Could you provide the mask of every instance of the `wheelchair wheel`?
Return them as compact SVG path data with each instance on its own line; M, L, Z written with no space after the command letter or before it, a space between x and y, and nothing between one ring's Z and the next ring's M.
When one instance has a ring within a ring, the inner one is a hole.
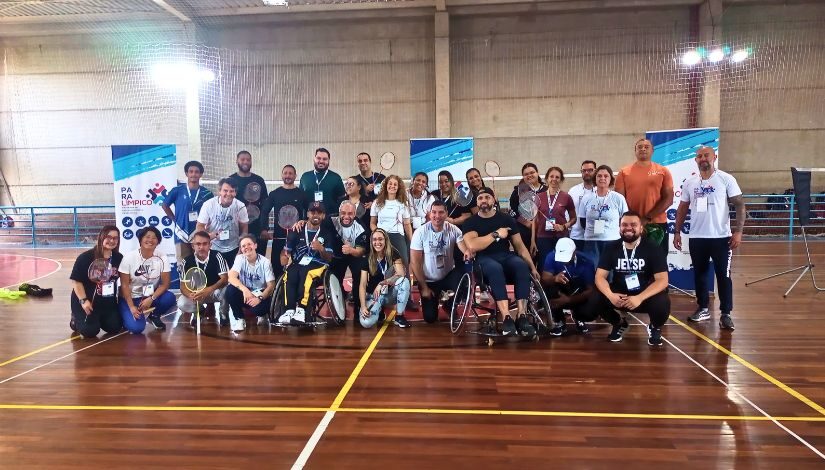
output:
M470 274L465 273L461 278L456 289L450 313L450 327L453 334L457 335L461 333L467 313L472 307L474 288Z
M543 288L537 280L531 277L530 296L528 303L528 311L534 319L537 334L541 331L547 331L553 327L553 321L551 311L550 303Z
M283 314L285 303L284 293L285 291L285 274L283 274L276 280L275 289L273 293L268 318L271 323L277 322L278 318Z
M343 325L346 318L346 305L340 282L335 274L328 271L324 276L324 289L327 308L329 312L329 316L336 325Z

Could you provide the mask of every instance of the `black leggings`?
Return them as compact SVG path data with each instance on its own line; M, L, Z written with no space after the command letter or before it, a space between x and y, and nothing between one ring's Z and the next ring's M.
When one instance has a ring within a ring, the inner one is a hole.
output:
M580 312L581 317L576 319L587 322L594 321L599 315L614 326L621 323L621 315L614 310L614 307L604 294L598 292L590 297L584 307ZM647 313L650 318L650 323L655 327L660 328L667 320L669 316L671 304L669 296L666 291L662 291L647 299L640 304L638 308L631 311L634 313Z
M75 327L77 332L86 338L96 337L99 333L101 329L107 333L117 333L121 331L123 326L118 308L117 299L114 297L95 297L93 304L93 312L88 316L81 306L75 294L73 292L70 298L70 305L72 316L75 322Z

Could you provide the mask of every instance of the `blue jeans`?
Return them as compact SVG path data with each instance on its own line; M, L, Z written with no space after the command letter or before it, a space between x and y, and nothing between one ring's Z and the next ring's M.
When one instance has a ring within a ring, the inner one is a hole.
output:
M405 277L400 280L398 284L389 287L381 292L378 296L374 304L370 305L374 297L372 293L367 294L366 299L367 305L369 309L370 318L377 318L381 313L385 306L395 303L397 314L403 314L410 296L411 287L409 279ZM364 319L361 317L361 325L367 328L373 325L366 324Z
M132 334L140 334L144 331L146 324L146 315L140 315L136 320L133 316L125 299L121 298L118 305L124 327ZM175 295L167 290L152 302L152 307L156 308L149 316L159 317L164 314L169 312L172 308L176 307L176 302ZM142 301L141 297L131 299L136 306Z

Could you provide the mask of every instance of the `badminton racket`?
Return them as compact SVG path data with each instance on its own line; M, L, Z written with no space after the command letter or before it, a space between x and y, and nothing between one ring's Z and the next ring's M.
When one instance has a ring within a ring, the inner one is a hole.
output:
M186 271L185 275L181 281L186 288L188 290L193 294L197 294L201 292L206 288L208 281L207 276L204 270L198 267L192 267ZM201 335L200 307L201 301L195 301L196 307L196 334Z

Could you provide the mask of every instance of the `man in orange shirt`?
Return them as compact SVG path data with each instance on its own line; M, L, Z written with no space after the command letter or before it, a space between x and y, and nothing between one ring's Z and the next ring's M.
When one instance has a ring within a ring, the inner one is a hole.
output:
M666 211L672 205L674 196L672 175L667 168L652 161L654 149L653 144L648 140L643 138L636 141L635 146L636 161L622 168L619 172L615 182L615 190L624 196L630 210L641 214L643 226L654 224L660 227L663 231L665 238L659 245L663 253L667 257L669 246Z

